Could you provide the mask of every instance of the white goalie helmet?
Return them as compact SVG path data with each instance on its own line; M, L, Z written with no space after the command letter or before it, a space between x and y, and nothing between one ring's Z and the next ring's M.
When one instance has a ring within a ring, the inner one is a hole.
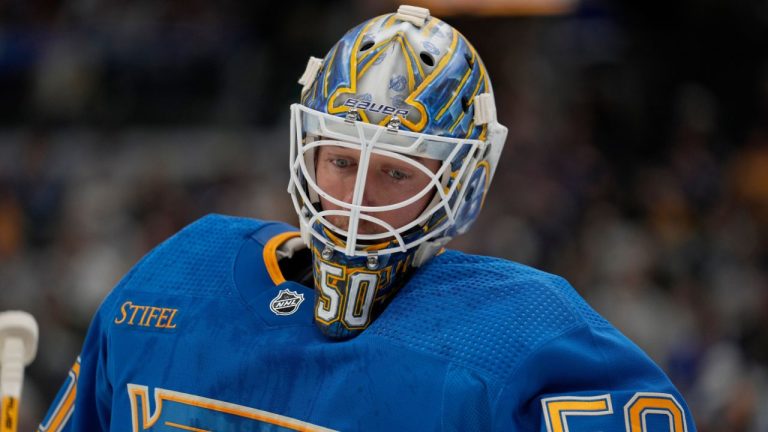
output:
M300 81L303 86L301 102L291 106L290 193L299 218L303 239L312 249L316 259L344 269L374 272L388 271L385 284L381 281L373 300L388 298L408 269L423 265L453 237L466 231L477 217L497 165L508 130L498 123L492 89L485 67L475 50L457 30L432 16L423 8L401 6L397 13L373 18L348 31L323 59L311 58ZM339 194L320 186L316 173L317 154L324 146L354 153L355 171L348 193ZM396 161L424 179L419 188L405 193L393 182L391 191L379 191L375 200L366 198L371 193L369 166L376 160ZM395 222L387 216L417 204L426 203L414 218ZM350 326L338 324L331 334L349 336ZM320 285L324 276L316 271L316 285Z

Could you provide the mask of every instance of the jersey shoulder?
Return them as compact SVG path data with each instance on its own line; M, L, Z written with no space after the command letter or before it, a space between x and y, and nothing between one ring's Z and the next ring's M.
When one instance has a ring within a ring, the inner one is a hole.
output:
M113 291L137 291L167 295L186 294L200 296L215 296L225 294L232 291L233 277L232 271L235 261L243 246L251 240L256 241L258 247L263 247L266 240L281 232L296 230L292 226L282 223L213 214L204 217L192 223L156 247L137 263ZM254 254L254 259L260 259L259 255Z
M560 318L569 325L575 320L591 326L611 325L588 305L567 280L562 277L512 261L494 257L467 254L455 251L449 251L427 268L425 273L421 275L424 285L431 285L430 280L444 280L447 288L456 293L494 298L498 301L489 302L489 306L502 312L509 310L520 312L521 309L535 311L554 320Z
M407 346L426 351L474 369L489 371L500 377L507 376L529 354L545 343L578 327L597 328L613 328L610 324L589 306L565 279L521 264L501 259L447 251L418 271L369 330Z

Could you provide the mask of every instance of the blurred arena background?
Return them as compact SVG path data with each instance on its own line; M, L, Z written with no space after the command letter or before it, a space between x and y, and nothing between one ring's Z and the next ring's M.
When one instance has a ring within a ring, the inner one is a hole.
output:
M415 1L458 28L476 45L493 78L501 122L511 128L507 146L487 206L471 234L454 242L453 247L472 252L501 256L564 275L598 310L647 351L666 370L688 400L701 431L768 431L768 3L757 1L618 2L606 0ZM146 251L188 223L209 212L295 221L287 194L288 106L299 97L298 79L309 55L320 56L348 29L367 17L396 10L397 3L367 0L269 2L178 0L0 0L0 310L25 309L41 322L41 348L24 390L22 429L34 430L77 355L90 319L106 292Z

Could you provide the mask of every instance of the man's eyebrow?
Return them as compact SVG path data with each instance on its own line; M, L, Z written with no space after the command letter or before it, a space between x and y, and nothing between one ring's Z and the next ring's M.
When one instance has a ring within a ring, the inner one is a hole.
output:
M328 145L320 145L318 149L322 149L324 155L351 157L359 157L360 151L359 149L355 149L342 146ZM403 153L399 154L408 158L425 166L427 161L436 161L440 162L439 160L415 155L411 155ZM388 162L399 161L399 159L384 155L378 155L388 159ZM319 150L316 154L320 154Z
M359 155L359 151L356 151L352 149L349 149L341 147L337 147L335 148L328 148L323 152L326 154L338 155L349 156L355 156Z

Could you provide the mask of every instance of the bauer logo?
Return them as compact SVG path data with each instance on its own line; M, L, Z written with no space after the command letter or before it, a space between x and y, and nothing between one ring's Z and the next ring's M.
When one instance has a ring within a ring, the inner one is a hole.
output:
M300 305L304 300L304 295L297 292L285 289L280 291L276 297L270 302L270 310L277 315L283 316L286 315L290 315L297 311Z
M395 107L364 100L352 98L348 98L343 105L352 108L361 109L368 112L379 113L387 115L396 115L403 118L407 116L409 110L399 109Z

